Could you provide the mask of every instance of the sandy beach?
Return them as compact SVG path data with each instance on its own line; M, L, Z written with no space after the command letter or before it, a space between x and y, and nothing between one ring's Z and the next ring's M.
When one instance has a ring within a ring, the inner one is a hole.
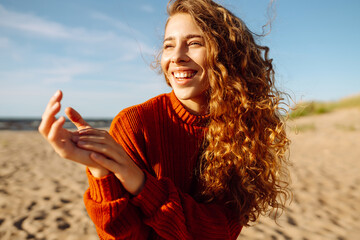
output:
M355 108L332 112L327 114L305 117L289 122L289 135L292 141L290 153L292 182L294 197L293 201L278 221L278 225L268 218L262 217L255 226L244 228L238 239L253 240L346 240L356 240L360 238L360 110ZM35 131L0 131L0 240L34 239L55 240L55 239L86 240L98 239L95 229L86 212L83 202L82 196L88 185L83 166L64 160L57 156L44 139Z

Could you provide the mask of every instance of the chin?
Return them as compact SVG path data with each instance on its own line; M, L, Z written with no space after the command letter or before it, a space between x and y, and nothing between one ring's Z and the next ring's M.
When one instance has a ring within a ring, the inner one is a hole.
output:
M195 91L194 91L191 89L179 89L173 88L176 96L179 100L190 100L198 98L203 95L203 93Z

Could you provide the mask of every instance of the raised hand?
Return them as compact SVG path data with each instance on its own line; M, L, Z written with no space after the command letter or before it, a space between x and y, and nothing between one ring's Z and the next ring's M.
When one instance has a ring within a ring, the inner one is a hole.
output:
M72 140L77 143L77 146L92 152L90 155L91 159L97 163L115 174L115 176L119 179L126 190L133 195L137 195L142 189L145 181L145 177L143 172L126 153L121 145L117 143L107 131L89 128L80 130L78 135L73 135Z
M40 124L38 129L41 134L52 146L55 151L62 157L82 164L88 166L90 170L94 176L99 177L103 176L109 173L106 169L99 165L90 158L91 151L86 150L78 147L72 140L73 136L77 135L77 132L72 132L68 130L63 128L65 122L65 118L63 117L56 119L55 115L60 111L61 107L61 101L63 95L61 91L57 91L54 95L50 100L48 104L42 117L42 120ZM65 111L69 118L75 125L79 130L91 128L74 109L68 107Z

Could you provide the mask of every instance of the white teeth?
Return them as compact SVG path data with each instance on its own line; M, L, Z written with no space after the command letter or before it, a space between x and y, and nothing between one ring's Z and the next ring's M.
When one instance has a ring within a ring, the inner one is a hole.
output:
M177 78L189 78L193 77L196 73L197 72L174 72L174 76Z

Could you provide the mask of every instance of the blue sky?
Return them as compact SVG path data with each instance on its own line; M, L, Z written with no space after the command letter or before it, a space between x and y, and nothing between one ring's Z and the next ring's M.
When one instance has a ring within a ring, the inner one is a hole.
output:
M40 117L48 100L57 89L63 90L64 94L63 106L73 106L85 117L97 117L112 118L123 108L140 103L161 93L170 91L162 77L149 67L161 45L166 15L166 0L134 0L130 1L110 0L106 1L84 0L71 1L25 0L0 0L0 117ZM359 72L360 40L360 1L356 0L337 1L333 0L276 0L276 17L273 23L271 33L259 42L270 47L270 55L274 61L279 88L290 93L295 101L306 100L334 100L354 94L360 93L360 76ZM268 20L267 11L269 0L220 0L219 2L229 8L246 23L253 32L261 33L262 27Z

